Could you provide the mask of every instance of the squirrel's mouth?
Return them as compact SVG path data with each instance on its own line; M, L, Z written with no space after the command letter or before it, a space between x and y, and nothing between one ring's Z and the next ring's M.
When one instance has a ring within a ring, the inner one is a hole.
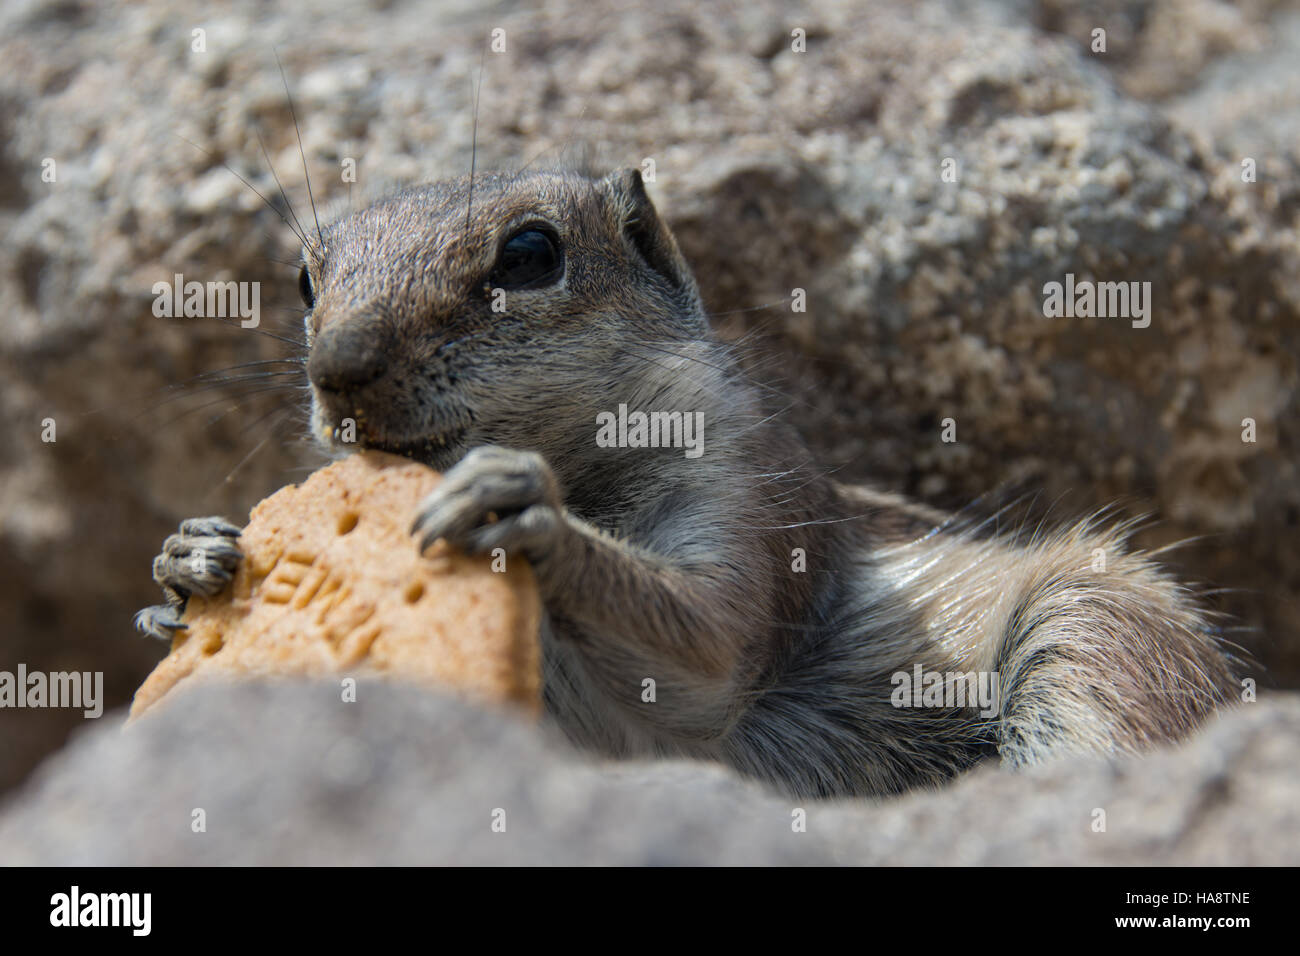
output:
M459 428L434 436L404 441L365 439L360 443L364 448L381 451L407 458L442 469L455 462L447 462L448 457L456 454L467 432L466 428Z

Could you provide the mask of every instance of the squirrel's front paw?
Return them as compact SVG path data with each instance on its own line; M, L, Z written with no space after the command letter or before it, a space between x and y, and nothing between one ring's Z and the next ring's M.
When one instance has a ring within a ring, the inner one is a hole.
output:
M143 609L135 616L135 626L141 633L169 640L176 629L185 627L180 621L188 597L193 594L208 596L217 594L230 582L242 555L236 542L241 529L220 517L188 519L182 523L178 533L167 537L162 552L153 561L153 577L163 590L168 603Z
M558 487L548 464L539 454L483 445L472 450L445 475L440 485L421 502L411 532L420 534L421 552L440 537L469 554L479 554L502 548L508 553L521 553L534 562L547 555L563 529L564 521Z

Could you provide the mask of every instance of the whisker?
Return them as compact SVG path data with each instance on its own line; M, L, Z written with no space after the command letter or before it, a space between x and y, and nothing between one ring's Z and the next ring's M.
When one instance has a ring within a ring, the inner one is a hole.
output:
M257 445L234 466L220 482L209 491L209 496L215 495L220 488L231 483L236 473L248 463L268 442L271 436L271 432L269 431Z
M291 370L263 371L236 376L178 383L166 386L161 391L174 393L150 408L150 410L191 395L201 394L216 389L254 382L268 382L272 380L279 380L289 384L292 380L300 376L299 372Z
M301 260L285 260L277 257L263 256L256 257L263 261L271 262L281 264L296 270L301 268L302 264Z
M215 320L231 328L237 328L242 332L249 332L265 336L290 345L302 350L306 350L306 340L297 339L276 333L258 326L243 326L238 319L215 316L209 318L209 321ZM287 308L285 307L267 306L271 308Z
M472 130L471 165L468 187L466 223L466 234L468 236L471 222L473 189L476 164L477 144L477 132L480 98L487 48L485 43L481 51L480 67L477 86L474 96Z
M214 486L208 496L214 495L224 486L230 485L235 475L267 445L275 435L277 429L285 422L291 420L296 407L290 402L273 407L272 412L279 412L282 416L271 423L262 439L234 466L221 482ZM247 428L240 433L246 432Z
M206 402L193 408L189 408L158 426L159 430L169 427L186 417L223 402L233 402L232 408L208 422L204 427L210 427L231 411L242 406L244 400L258 394L271 392L297 390L299 386L288 384L277 384L249 390L237 396L224 395L212 401Z
M277 51L275 51L275 56L285 89L286 97L295 129L304 171L304 175L310 203L315 221L320 246L322 253L325 246L315 204L311 183L296 112L285 73Z
M241 374L220 376L214 373L204 373L204 377L167 386L167 390L191 390L206 389L245 382L275 379L291 379L304 377L300 369L262 369Z
M295 228L293 223L264 195L246 179L232 168L228 163L219 159L210 151L177 133L172 134L184 141L207 156L215 162L219 163L255 194L294 234L302 244L307 245L306 237Z
M569 132L560 142L554 143L539 150L522 166L515 173L516 177L520 177L529 170L533 163L552 150L562 151L568 147L576 137L576 128L587 112L589 101L584 101L578 115L571 123Z
M200 373L188 381L193 381L199 379L204 379L227 372L249 368L283 364L289 364L301 367L306 364L303 358L278 358L276 359L265 359L241 363ZM182 386L187 383L183 381L168 387Z
M259 417L248 423L242 428L240 433L244 434L255 428L276 412L286 412L292 409L291 405L287 403L275 406L267 413ZM272 425L272 430L276 426Z
M181 401L210 393L224 388L229 394L217 398L213 403L229 398L237 398L240 394L239 387L257 384L273 384L285 388L298 387L299 383L295 381L299 374L286 371L273 373L231 377L227 379L215 379L204 381L175 383L153 391L149 396L158 400L148 402L130 418L131 423L138 422L154 412ZM175 420L207 406L201 406L183 411Z
M667 348L650 341L633 341L628 346L645 348L676 359L688 361L724 374L729 377L734 377L736 371L729 367L709 362L698 356ZM792 397L784 390L754 379L751 383L759 389L784 401L810 408L806 402ZM666 370L672 371L668 366L657 363L653 363ZM645 356L635 356L645 361L652 361Z
M773 309L785 304L791 301L791 296L786 296L781 299L765 304L749 307L717 312L705 312L706 317L711 319L713 318L737 314L762 311Z
M268 168L283 200L298 227L300 232L305 233L305 230L279 178L260 130L254 131Z

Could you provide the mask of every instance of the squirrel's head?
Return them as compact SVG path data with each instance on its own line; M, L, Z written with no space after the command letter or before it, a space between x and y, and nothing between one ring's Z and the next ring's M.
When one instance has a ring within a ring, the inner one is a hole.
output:
M305 248L300 287L305 302L313 434L334 452L364 447L386 449L445 469L473 445L489 443L544 449L591 437L595 413L654 390L638 379L663 380L664 349L706 339L709 333L697 289L672 235L656 213L637 170L627 169L598 180L572 172L477 176L471 187L468 178L409 189L332 223Z

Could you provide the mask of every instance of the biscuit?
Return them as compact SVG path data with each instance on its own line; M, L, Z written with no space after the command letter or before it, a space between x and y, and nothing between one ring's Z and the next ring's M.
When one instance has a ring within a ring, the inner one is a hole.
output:
M213 598L191 597L170 652L136 692L130 713L135 718L176 688L209 678L329 677L383 677L453 689L481 699L514 703L536 713L540 711L540 603L530 567L522 558L509 557L505 572L494 571L492 557L470 558L439 541L422 554L409 530L419 502L442 479L434 470L401 457L363 451L317 471L301 484L283 488L257 505L238 541L244 556L229 587Z

